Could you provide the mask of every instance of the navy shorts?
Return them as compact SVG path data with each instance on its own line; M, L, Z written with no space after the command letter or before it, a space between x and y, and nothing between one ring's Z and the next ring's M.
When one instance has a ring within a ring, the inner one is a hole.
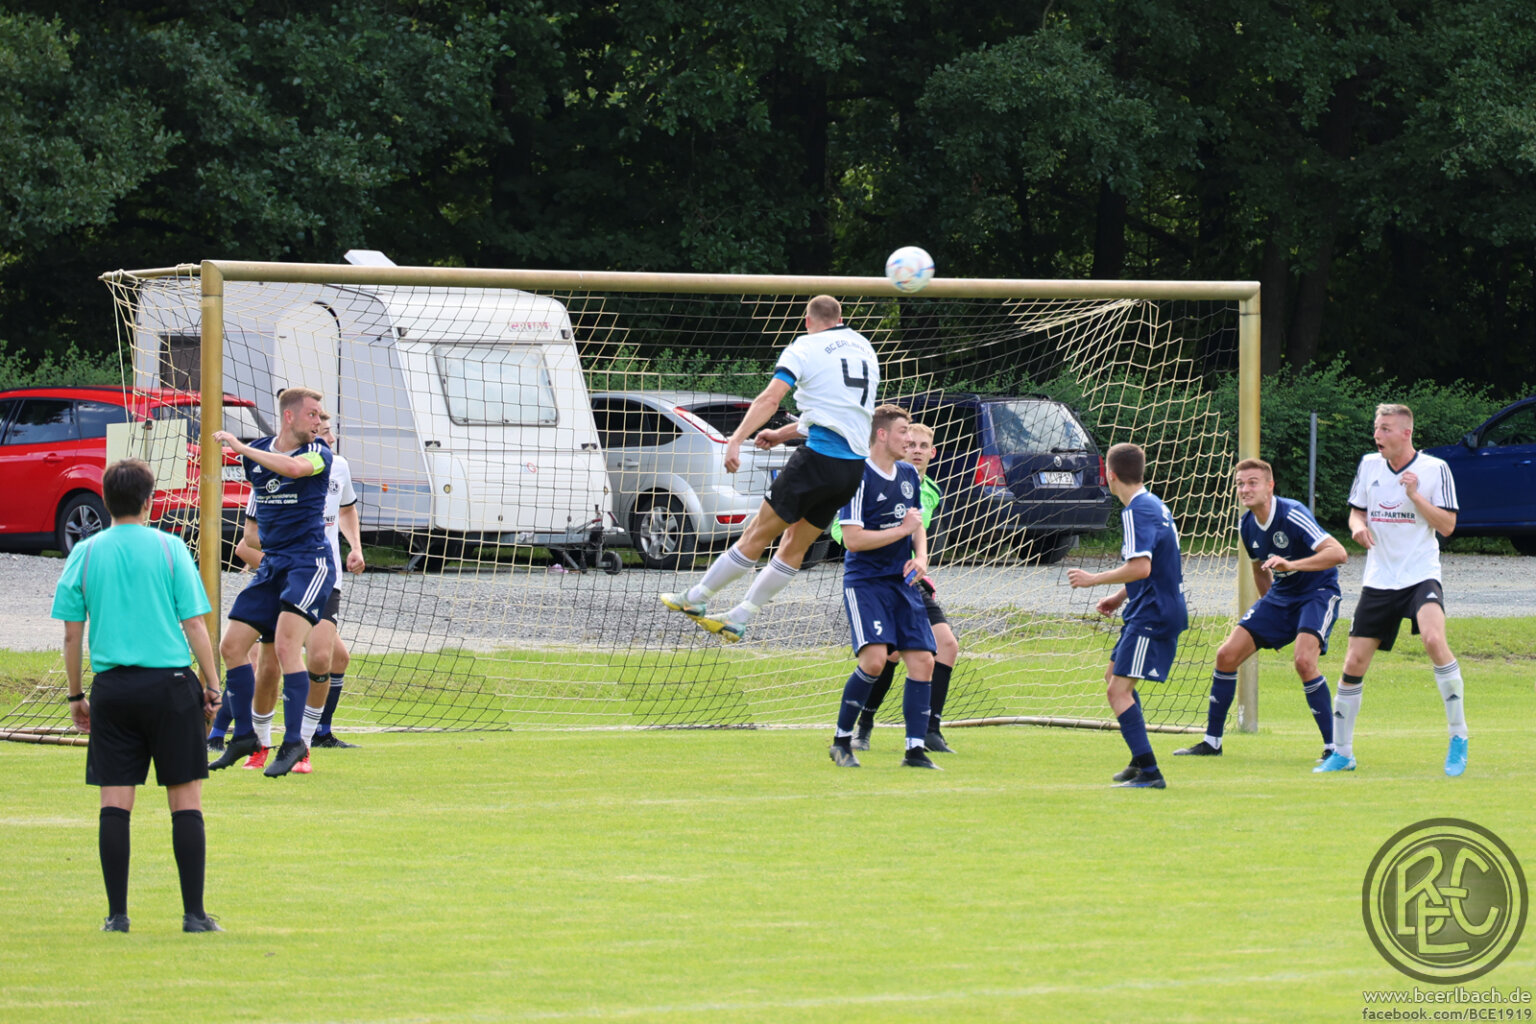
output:
M1322 653L1327 654L1329 637L1336 621L1341 600L1340 592L1335 588L1321 588L1296 597L1273 597L1273 590L1253 605L1237 624L1248 632L1258 649L1278 649L1289 646L1300 633L1310 633L1319 639Z
M844 603L851 630L851 644L855 654L870 644L881 644L898 651L935 651L936 646L922 597L918 590L899 581L872 580L855 582L844 587Z
M86 759L86 784L114 787L143 785L150 765L153 761L159 786L179 785L207 778L206 726L201 682L191 668L145 668L122 666L95 674L90 695L91 726Z
M268 554L264 556L253 579L237 597L229 614L230 619L249 624L264 636L274 635L281 611L291 611L301 615L312 625L319 621L335 588L336 570L327 552L298 558Z
M1130 627L1122 627L1122 631L1111 655L1113 675L1140 680L1165 681L1168 677L1175 658L1177 647L1177 636L1167 637L1157 637L1146 635Z
M804 520L825 530L829 526L839 510L852 499L862 482L866 460L836 458L813 451L807 446L800 446L774 479L764 500L776 514L788 524Z
M1416 635L1420 632L1416 615L1425 604L1434 603L1444 608L1443 588L1438 580L1430 579L1406 588L1391 590L1363 587L1352 620L1350 635L1378 639L1380 650L1389 651L1393 649L1402 620L1406 618L1411 621L1411 632Z

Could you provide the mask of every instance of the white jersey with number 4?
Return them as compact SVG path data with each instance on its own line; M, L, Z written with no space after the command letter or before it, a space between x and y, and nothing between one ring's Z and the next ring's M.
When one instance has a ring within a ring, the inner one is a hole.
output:
M1452 472L1444 461L1420 451L1404 466L1394 471L1381 453L1369 453L1361 459L1348 499L1350 507L1364 511L1374 543L1367 555L1362 585L1376 589L1401 590L1431 579L1441 579L1440 555L1437 534L1407 495L1400 476L1409 470L1418 476L1418 492L1434 506L1455 512L1458 508Z
M340 555L339 532L339 511L343 507L355 504L358 499L353 487L349 464L345 458L337 454L333 459L328 491L326 495L323 514L325 533L331 548L333 559L337 569L336 588L340 589L344 582L345 564ZM253 495L246 506L247 518L257 519L259 532L256 501Z
M799 337L781 353L776 366L789 371L795 378L794 398L804 424L827 428L840 434L853 452L862 458L869 456L869 440L873 411L877 403L879 371L876 355L868 340L851 328L839 326Z

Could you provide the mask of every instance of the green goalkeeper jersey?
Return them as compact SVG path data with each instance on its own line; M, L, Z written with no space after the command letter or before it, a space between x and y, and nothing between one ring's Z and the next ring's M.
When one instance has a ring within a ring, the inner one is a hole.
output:
M926 475L921 478L920 489L920 517L924 530L927 531L942 499L941 489ZM842 526L835 518L830 528L831 538L840 545L842 544Z

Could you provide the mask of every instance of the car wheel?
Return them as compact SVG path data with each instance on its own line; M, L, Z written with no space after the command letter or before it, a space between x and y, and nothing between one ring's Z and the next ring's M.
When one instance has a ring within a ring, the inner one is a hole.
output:
M1026 559L1037 564L1048 565L1058 564L1077 544L1077 536L1069 533L1051 533L1029 537L1024 543L1023 550Z
M56 548L68 555L77 544L104 529L110 524L110 518L101 499L89 492L73 495L59 510L56 533Z
M693 555L697 537L691 519L681 500L669 493L642 498L632 518L630 532L643 563L647 568L662 569L676 569Z

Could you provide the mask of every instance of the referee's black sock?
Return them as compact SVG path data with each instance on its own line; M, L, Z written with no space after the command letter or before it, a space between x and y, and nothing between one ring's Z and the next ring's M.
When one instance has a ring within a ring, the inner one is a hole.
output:
M99 819L99 851L109 908L109 917L128 913L126 904L130 858L130 810L114 807L101 807Z
M200 918L204 916L203 895L205 876L206 847L204 821L201 811L191 809L172 812L173 851L178 870L184 914Z

